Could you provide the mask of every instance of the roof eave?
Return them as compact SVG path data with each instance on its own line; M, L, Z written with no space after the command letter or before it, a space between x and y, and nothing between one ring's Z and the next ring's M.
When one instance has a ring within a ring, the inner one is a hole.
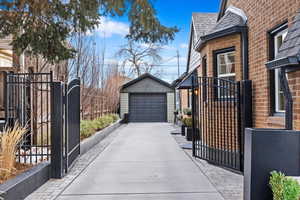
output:
M162 85L166 85L164 86L171 88L169 89L174 89L174 87L170 84L152 75L148 73L144 73L146 74L143 74L135 79L132 80L128 82L121 86L121 90L126 88L146 78L149 78L162 84Z
M176 85L175 89L191 89L192 87L192 82L191 77L193 74L196 69L197 71L197 68L192 71L188 73L186 73L186 74L180 82Z
M273 60L266 63L266 66L268 70L272 70L282 68L280 69L287 68L288 68L292 66L299 65L299 58L298 60L297 56L289 56L291 57L286 57Z
M243 32L244 31L247 29L247 25L242 25L244 26L236 26L230 27L226 29L222 30L206 35L202 36L198 41L195 49L199 52L208 41L219 38L234 34Z

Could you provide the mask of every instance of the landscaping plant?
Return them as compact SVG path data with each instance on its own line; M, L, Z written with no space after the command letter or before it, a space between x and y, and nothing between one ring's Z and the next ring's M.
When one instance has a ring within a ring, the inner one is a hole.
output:
M10 128L6 127L3 132L0 133L0 176L2 180L5 180L14 173L15 170L16 158L15 154L17 150L18 145L22 142L22 139L27 130L26 131L26 127L23 127L16 123L13 128Z
M276 200L299 200L300 194L300 186L298 182L289 177L286 177L283 173L274 171L272 172L271 173L270 182L270 186L272 190L273 194L273 199Z
M188 117L183 119L183 124L188 127L192 127L192 118Z
M98 118L94 120L82 120L80 124L80 131L81 139L83 139L87 138L91 136L96 132L99 131L113 123L119 119L119 116L115 114L109 114L102 117Z

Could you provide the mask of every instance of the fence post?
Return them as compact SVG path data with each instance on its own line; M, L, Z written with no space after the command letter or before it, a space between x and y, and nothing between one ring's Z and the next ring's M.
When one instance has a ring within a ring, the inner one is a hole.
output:
M53 82L51 88L51 95L52 93L51 102L51 177L54 178L62 178L63 174L63 120L63 88L62 83L58 82Z
M252 81L250 80L243 80L242 82L241 80L242 86L242 119L243 129L247 128L251 128L253 126L252 115ZM242 130L243 132L245 131L243 130Z
M245 140L244 142L245 136L245 130L246 128L250 128L253 126L252 109L252 81L250 80L242 80L241 83L241 121L242 119L241 128L241 141L240 145L241 159L240 157L241 165L242 172L244 168L244 152L245 152L244 148Z

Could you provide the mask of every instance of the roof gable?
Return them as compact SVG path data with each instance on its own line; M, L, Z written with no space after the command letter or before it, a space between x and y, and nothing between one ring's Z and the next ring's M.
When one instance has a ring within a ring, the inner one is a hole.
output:
M209 30L211 30L215 24L217 19L217 13L192 13L192 26L195 32L195 35L198 40L202 35L203 35L207 34Z
M234 11L236 10L232 8L232 9L229 8L226 12L225 14L216 24L210 31L209 34L210 34L221 31L237 26L243 26L245 25L247 20L245 16Z
M139 84L138 83L143 81L144 80L148 79L152 80L152 84L153 82L161 85L172 90L173 90L173 89L172 85L152 75L148 73L146 73L142 75L137 78L130 81L125 84L121 87L121 90L125 90L125 89L135 85L135 84ZM151 85L151 80L150 82L148 80L148 84L149 86L149 82Z
M200 37L208 33L211 28L215 25L218 13L193 13L192 15L192 19L190 31L189 45L187 59L187 67L186 71L188 72L189 70L192 57L191 55L195 48L195 46Z

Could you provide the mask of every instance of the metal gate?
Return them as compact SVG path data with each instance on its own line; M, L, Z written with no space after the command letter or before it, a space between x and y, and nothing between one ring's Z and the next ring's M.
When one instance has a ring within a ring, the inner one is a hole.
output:
M53 118L52 122L52 126L53 132L51 140L54 141L52 145L52 155L51 162L52 168L51 174L53 178L62 178L69 170L80 153L80 79L74 79L68 84L60 82L53 82L52 89L53 93L52 98L52 102L55 102L52 107Z
M193 152L194 156L204 159L212 163L240 171L243 171L243 138L241 118L241 97L240 82L233 81L226 79L214 77L199 77L193 79L193 128L194 132L193 137Z
M64 105L65 109L65 170L67 174L68 170L72 165L80 153L80 81L79 79L75 79L70 82L70 83L65 85Z
M52 73L8 73L6 76L6 85L5 114L6 126L12 126L17 122L22 126L26 126L27 132L24 136L22 142L18 145L17 154L17 161L21 163L32 164L36 164L50 159L51 151L50 145L51 145L51 91L51 85L53 81L52 77Z

